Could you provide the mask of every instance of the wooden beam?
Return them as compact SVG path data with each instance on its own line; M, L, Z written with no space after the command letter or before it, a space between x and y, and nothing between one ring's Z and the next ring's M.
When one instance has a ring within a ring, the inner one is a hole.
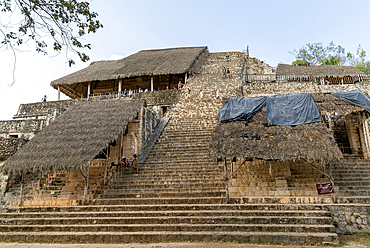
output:
M75 93L70 89L69 88L67 85L62 85L61 88L62 92L68 96L72 98L78 98L78 95L75 94L77 93Z

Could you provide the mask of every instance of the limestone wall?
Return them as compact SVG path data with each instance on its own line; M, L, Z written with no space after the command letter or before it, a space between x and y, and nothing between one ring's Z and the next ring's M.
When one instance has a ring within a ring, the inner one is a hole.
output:
M178 101L178 98L180 94L179 90L172 89L170 90L150 91L142 93L136 94L135 94L134 98L137 99L145 99L148 107L151 106L159 106L161 105L168 106L172 105Z
M344 205L338 204L327 205L328 210L331 212L333 219L335 225L338 233L349 232L370 232L370 204L348 204Z
M40 102L27 104L21 104L18 109L18 110L17 114L12 118L18 119L19 118L46 118L46 117L50 112L50 110L54 110L60 108L68 109L70 107L77 101L75 100L66 100L64 101L63 101Z
M233 176L229 179L229 187L230 197L266 197L283 196L300 197L311 196L318 197L316 188L316 184L325 183L329 182L328 179L322 178L322 174L312 168L309 164L303 161L267 161L256 159L244 162L244 159L240 158L234 164L232 169L231 164L228 160L228 174L238 168L240 164L244 163Z
M21 146L28 142L29 141L25 139L11 138L3 139L5 138L0 138L0 158L7 158L14 154Z
M27 120L16 120L4 121L0 121L0 137L4 138L8 138L12 137L9 135L18 135L18 138L29 139L30 139L38 132L49 124L49 120L45 119L29 119Z

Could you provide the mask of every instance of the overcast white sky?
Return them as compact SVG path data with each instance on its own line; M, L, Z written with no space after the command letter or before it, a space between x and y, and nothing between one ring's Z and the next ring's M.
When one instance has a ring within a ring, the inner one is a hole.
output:
M289 52L307 43L322 42L325 46L331 41L344 47L348 51L354 52L359 44L370 53L369 33L370 21L369 13L370 1L364 0L352 0L348 1L340 0L299 0L260 0L256 1L238 0L221 1L217 0L158 0L154 1L144 0L92 0L91 5L92 9L99 13L99 18L105 27L94 34L86 37L86 41L92 44L92 49L89 53L91 61L106 60L120 56L126 56L141 50L173 47L196 46L207 46L211 52L224 51L242 51L249 44L251 56L258 58L275 67L279 63L290 63L295 59ZM23 47L24 52L17 53L16 71L15 75L16 81L12 87L7 86L12 83L12 71L14 59L12 52L0 52L0 120L7 120L12 118L21 103L30 103L39 101L45 95L51 100L57 100L57 91L50 87L50 82L78 70L88 66L90 62L86 63L78 62L70 69L67 64L63 54L56 57L45 56L34 52L32 48ZM0 12L0 18L3 22L6 17Z

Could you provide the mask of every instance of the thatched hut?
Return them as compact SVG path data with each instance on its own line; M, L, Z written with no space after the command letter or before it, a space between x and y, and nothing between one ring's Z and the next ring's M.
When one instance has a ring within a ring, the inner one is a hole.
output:
M351 128L349 119L359 114L364 115L366 111L362 108L345 102L330 94L325 94L317 93L311 94L322 116L323 122L296 126L268 126L265 107L253 117L253 122L248 122L240 121L225 124L221 123L216 127L210 147L210 154L215 157L219 156L228 157L240 157L257 158L265 160L292 160L303 159L315 163L324 165L332 163L343 156L336 142L339 138L337 132L338 123L336 121L347 118L347 126L343 127L346 130L357 129L361 132L364 130L359 122L360 128L355 127ZM349 143L354 139L348 138ZM358 137L367 135L359 134ZM347 144L352 147L356 145ZM342 137L345 132L341 132ZM361 143L366 144L363 140ZM352 135L347 132L347 135Z
M169 86L172 88L177 85L179 81L185 82L188 75L197 71L208 56L209 53L207 47L184 47L182 48L177 48L150 50L143 50L119 60L103 61L93 62L86 68L51 82L51 86L59 90L71 98L87 98L89 94L106 93L120 93L130 89L133 90L141 89L156 90L162 90Z
M266 107L254 116L252 122L246 122L242 121L226 123L226 124L221 123L216 127L210 147L210 154L214 157L220 156L225 157L238 157L255 158L265 160L282 160L282 161L303 159L316 164L329 164L339 159L342 155L336 143L332 133L328 130L324 123L317 123L294 126L268 126L266 115Z
M330 82L330 84L353 84L353 77L361 75L364 75L364 73L355 67L349 66L328 65L312 66L299 66L284 64L279 64L276 68L276 74L285 75L301 75L299 76L307 75L311 77L311 81L317 81L316 78L322 78L326 82Z
M144 100L118 100L116 101L82 102L73 106L42 130L16 153L5 162L2 168L2 172L7 173L19 174L27 172L31 172L67 171L80 170L86 167L88 163L94 159L101 151L105 149L121 135L123 134L132 120L137 117L144 106Z

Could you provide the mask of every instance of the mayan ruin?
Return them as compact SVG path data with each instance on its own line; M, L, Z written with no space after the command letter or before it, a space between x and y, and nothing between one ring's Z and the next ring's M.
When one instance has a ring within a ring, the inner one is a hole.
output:
M146 50L142 50L121 59L91 62L87 67L49 82L58 96L58 101L42 101L20 105L12 120L0 120L0 200L2 207L0 213L0 239L5 242L76 243L128 243L214 240L236 242L309 245L313 244L338 245L338 234L349 232L370 232L370 76L351 66L327 65L314 66L278 64L275 68L257 58L249 56L249 51L211 52L207 46ZM60 93L68 96L70 100L60 100ZM138 163L137 174L134 168Z

